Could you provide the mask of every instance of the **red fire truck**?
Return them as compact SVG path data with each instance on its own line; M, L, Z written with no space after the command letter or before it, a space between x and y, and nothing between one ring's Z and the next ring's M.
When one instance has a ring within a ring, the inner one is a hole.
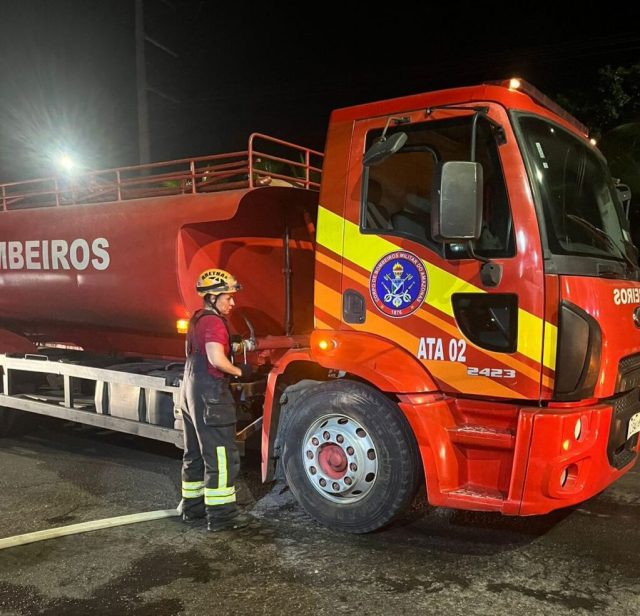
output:
M25 417L44 414L180 444L179 389L185 322L199 303L193 284L200 271L215 266L234 272L244 286L232 324L238 334L255 339L256 349L246 357L255 370L253 382L234 385L242 411L239 441L260 430L263 480L272 479L278 465L303 508L326 525L348 532L367 532L385 525L409 505L423 480L430 504L519 515L541 514L589 499L630 469L636 461L640 428L640 281L629 227L604 159L590 142L585 127L526 83L505 82L422 94L338 110L331 115L325 154L255 134L245 151L164 163L2 185L0 228L0 360L3 375L1 427L6 435Z

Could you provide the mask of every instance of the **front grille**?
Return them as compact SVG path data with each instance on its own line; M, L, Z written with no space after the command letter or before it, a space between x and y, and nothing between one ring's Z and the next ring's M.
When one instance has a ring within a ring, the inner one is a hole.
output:
M619 393L631 390L640 387L640 353L622 358L619 363L618 373L615 392Z
M612 417L609 436L608 449L608 456L610 464L618 469L625 467L635 458L638 441L638 433L629 439L626 438L629 422L632 416L640 411L640 390L636 387L627 393L604 402L612 403Z

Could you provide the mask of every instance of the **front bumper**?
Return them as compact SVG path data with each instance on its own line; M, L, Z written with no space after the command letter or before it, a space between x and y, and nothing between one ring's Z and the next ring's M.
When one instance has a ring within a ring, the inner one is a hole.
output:
M577 504L597 494L629 470L637 460L638 434L626 439L629 421L634 414L640 411L637 389L627 394L589 406L565 409L551 408L533 411L523 410L519 423L530 423L529 451L519 511L513 512L521 515L543 514L559 508Z

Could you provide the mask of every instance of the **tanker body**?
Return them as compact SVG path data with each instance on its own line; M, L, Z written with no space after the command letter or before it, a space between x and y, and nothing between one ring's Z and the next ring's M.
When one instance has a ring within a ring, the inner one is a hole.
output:
M74 345L94 352L180 358L184 353L184 341L176 329L176 322L187 317L199 305L193 282L209 263L223 261L242 280L245 291L239 300L259 335L284 334L286 309L283 270L285 230L290 234L289 257L294 278L291 322L300 333L312 331L312 304L313 260L312 243L303 216L315 217L315 193L309 192L299 197L294 189L265 187L198 194L140 198L122 202L79 204L33 209L13 209L3 212L0 246L0 322L3 328L41 345L56 343ZM247 327L239 321L240 332Z

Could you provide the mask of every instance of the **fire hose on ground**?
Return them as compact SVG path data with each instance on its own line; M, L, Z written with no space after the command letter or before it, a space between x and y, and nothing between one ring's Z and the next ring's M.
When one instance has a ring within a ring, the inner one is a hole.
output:
M0 549L13 547L69 535L143 522L156 520L181 515L177 509L175 509L144 512L91 521L60 527L18 535L11 537L0 539Z

